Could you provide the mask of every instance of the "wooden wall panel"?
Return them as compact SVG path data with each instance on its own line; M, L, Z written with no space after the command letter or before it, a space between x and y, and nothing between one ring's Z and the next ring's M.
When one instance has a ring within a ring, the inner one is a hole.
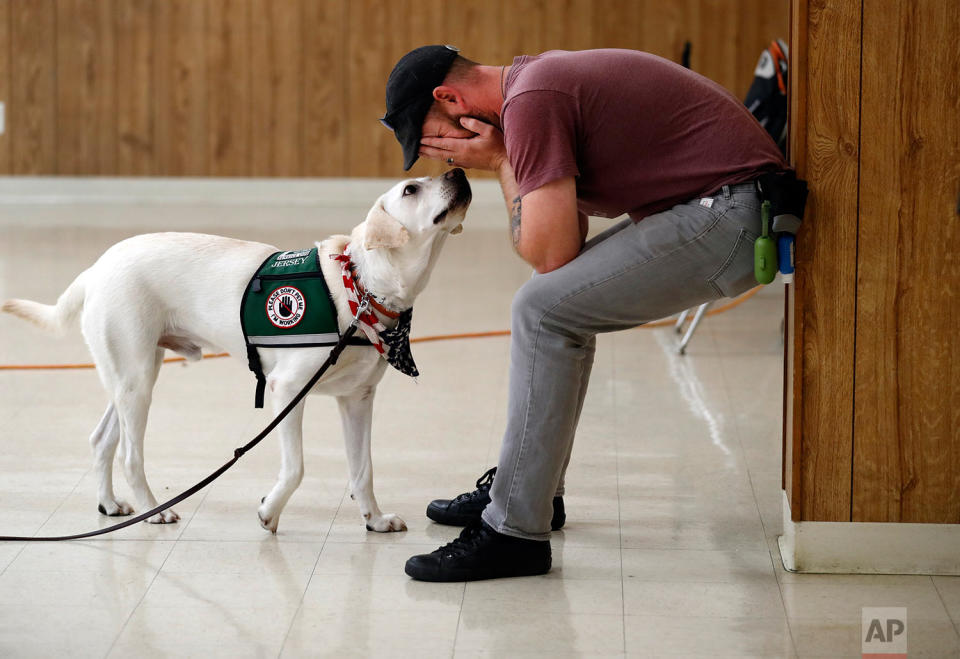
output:
M446 16L446 37L433 43L450 43L461 49L463 55L473 61L494 65L510 65L516 53L506 50L500 38L501 24L516 22L519 15L503 2L491 2L484 0L465 0L454 5L447 4L450 8ZM433 161L420 159L410 171L413 176L425 176L438 174L448 169L444 164ZM493 178L492 174L478 172L481 177Z
M366 34L368 39L351 39L347 45L347 76L349 81L347 105L351 120L347 141L347 151L345 161L345 170L348 176L380 175L381 170L396 171L396 166L388 168L380 161L379 154L394 138L378 123L374 114L376 110L383 107L383 86L390 71L387 52L394 52L389 47L398 27L396 20L407 7L405 3L390 3L391 11L384 11L383 4L375 0L355 0L349 3L347 10L347 34ZM370 85L357 83L367 80L382 82Z
M593 10L593 0L557 0L548 4L547 17L543 30L543 50L559 49L568 50L582 50L591 48L594 41Z
M446 0L411 0L412 6L416 8L404 17L406 22L398 32L399 39L394 42L396 50L393 57L387 56L384 65L384 71L379 88L379 104L374 114L379 118L385 110L384 94L386 81L397 59L407 52L422 45L451 43L461 47L457 35L453 34L449 27L449 20L460 8ZM385 138L380 144L381 176L398 177L405 175L402 169L402 155L398 144L392 135L380 126ZM448 169L447 165L426 159L419 159L406 176L434 176L442 173ZM488 3L489 11L494 11L494 3ZM473 26L467 30L476 31L477 27ZM479 172L476 174L485 176L488 174Z
M860 199L856 331L856 381L854 414L853 521L960 523L960 353L954 345L960 323L960 219L957 207L960 185L960 13L948 3L929 0L893 5L875 0L864 0Z
M641 37L645 50L659 56L680 63L686 41L695 41L687 3L679 2L663 2L659 0L643 0L642 11ZM698 54L702 45L697 38L696 50ZM693 45L691 45L691 56L693 53Z
M474 61L492 64L509 64L512 54L505 51L502 47L498 36L501 25L507 22L515 22L518 18L509 12L503 2L491 2L487 0L463 0L450 9L446 19L446 25L449 37L438 43L450 43L459 47L465 56Z
M460 12L460 8L445 0L415 0L420 11L411 12L407 43L403 50L407 51L426 44L455 44L459 47L459 36L454 34L450 26L453 22L452 18ZM446 165L428 159L420 159L409 172L409 176L435 176L441 174L448 169ZM392 137L387 139L386 167L388 172L395 172L394 176L400 176L402 168L402 156L398 145ZM381 111L385 109L384 100L381 100ZM494 10L494 3L489 3L490 10ZM386 75L381 86L385 87ZM477 30L475 25L471 30Z
M8 128L11 132L12 174L44 174L58 171L56 153L57 133L55 19L55 6L53 0L13 0L11 7L11 91L7 117Z
M420 5L421 0L393 0L384 12L383 6L373 11L382 11L389 26L379 42L382 49L378 52L376 74L368 78L353 78L351 95L365 88L371 93L363 96L370 102L356 118L375 134L376 151L368 154L349 153L354 171L360 169L360 158L373 157L377 162L374 175L385 177L402 177L402 158L399 146L393 135L380 124L379 120L385 109L384 90L389 74L399 57L410 50L426 43L423 37L412 32L411 16L429 9L436 10L436 5ZM367 80L373 81L374 85L364 84Z
M116 70L117 100L117 174L124 176L155 175L154 162L153 84L153 49L152 24L154 0L124 0L115 3L115 18L117 66Z
M98 119L96 146L98 163L97 174L108 175L117 171L118 145L118 132L115 124L118 109L116 33L114 18L117 0L102 0L96 3L97 11L97 29L96 64L97 68L96 115ZM59 86L70 83L65 80ZM88 174L94 172L83 171Z
M58 154L58 171L64 174L80 174L87 168L97 171L99 166L95 145L99 122L96 113L96 100L98 85L96 46L98 33L95 6L81 0L57 0L55 18L60 23L57 27L69 25L69 29L57 30L59 37L56 41L58 75L73 80L71 85L57 85L57 120L59 134L56 146Z
M254 176L297 176L301 173L302 133L302 78L301 41L302 6L300 0L288 0L282 3L271 0L251 0L251 69L252 131L250 148L251 158L250 173Z
M448 37L447 22L447 8L453 5L447 0L416 0L416 10L410 12L407 18L409 22L406 47L409 50L425 44L445 43Z
M205 3L194 0L163 0L155 6L153 63L154 81L154 172L159 175L202 175L208 172L207 166L206 31Z
M803 520L850 521L853 438L852 400L856 263L859 124L859 74L860 6L855 3L830 3L823 0L799 1L806 16L806 33L801 36L803 69L792 68L804 93L793 98L802 107L794 116L803 116L803 123L795 122L793 159L799 176L807 178L812 191L802 231L797 237L795 295L799 307L794 325L796 369L801 378L793 395L803 402L794 411L790 492L794 514ZM836 57L835 43L845 42L847 57Z
M794 521L960 523L960 360L953 345L960 320L960 122L960 15L949 4L931 0L895 4L874 0L848 5L816 0L795 0L792 12L793 59L791 152L799 173L810 181L811 193L805 225L798 237L796 282L789 307L794 338L787 356L792 411L785 455L785 477Z
M428 43L453 43L468 57L485 64L509 64L515 54L558 48L620 47L646 49L679 62L685 40L693 41L694 69L715 76L742 97L761 48L787 26L787 0L682 0L666 3L649 0L89 0L0 0L0 14L8 4L12 26L24 26L10 38L10 157L5 166L0 141L0 173L261 176L398 176L402 174L400 151L393 137L376 121L383 112L384 83L395 61L411 48ZM436 174L446 167L427 160L416 164L412 175Z
M11 0L0 0L0 99L4 104L4 129L0 136L0 172L11 172L11 144L9 124L6 118L9 112L11 87L11 32L10 28L11 14Z
M250 0L207 0L207 84L207 114L208 128L207 157L209 173L215 176L249 175L252 129L250 30Z
M696 8L688 14L696 28L694 43L692 48L691 65L694 70L714 80L724 80L732 91L739 80L737 50L738 50L739 28L738 14L731 12L729 4L721 0L695 1ZM720 33L732 35L727 39L710 39L709 34ZM746 90L736 94L742 99ZM755 57L759 55L760 50L756 49Z
M554 13L540 0L513 0L502 7L503 18L497 38L500 50L499 61L509 60L511 55L543 52L545 48L546 23L550 20L558 20L558 15Z
M762 11L762 3L767 0L741 0L742 11L736 15L736 43L757 43L764 47L779 37L788 42L788 26L784 24L771 24L766 20L758 20L766 17L767 12ZM741 99L745 98L754 77L754 72L760 53L758 48L757 52L751 53L744 48L736 47L733 53L730 89ZM753 16L752 20L746 16Z
M348 106L351 110L346 161L349 175L394 177L403 175L400 149L393 135L378 122L384 111L384 87L396 60L405 53L418 46L434 42L444 34L440 28L444 14L444 5L436 2L424 3L419 0L397 0L386 5L376 0L364 0L349 3L347 14L348 33L374 35L365 40L351 40L347 47L348 65ZM419 163L410 173L415 176L425 175L424 169L439 171L432 163ZM414 25L433 32L423 36L413 33ZM425 21L422 16L415 21L411 17L425 13L436 14L433 18ZM370 80L374 84L360 84ZM453 40L441 40L442 44Z
M644 4L637 2L622 2L618 0L596 0L593 4L593 13L592 30L596 40L592 47L597 48L614 48L641 49L644 19Z
M113 76L116 69L112 1L92 3L86 0L57 0L56 10L57 32L57 75L70 83L57 85L57 120L58 124L57 159L59 173L72 175L105 173L114 171L116 164L116 133L113 129L113 120L116 109L116 100Z
M303 4L303 21L301 30L303 85L302 141L301 176L341 176L346 174L346 143L348 119L347 91L348 87L346 41L346 3L326 0L301 0Z

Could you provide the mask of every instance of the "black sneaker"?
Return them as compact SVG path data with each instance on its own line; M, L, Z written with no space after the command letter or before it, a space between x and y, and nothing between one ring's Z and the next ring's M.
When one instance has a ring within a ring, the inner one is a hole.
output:
M472 492L460 494L452 500L436 499L427 506L426 514L429 519L441 524L460 526L465 526L480 519L482 511L490 502L489 492L498 467L493 467L483 474L476 482L476 489ZM563 498L558 496L553 498L553 516L551 522L551 530L558 530L564 526L565 520L565 510Z
M496 578L538 575L548 572L551 566L551 550L549 541L540 541L517 538L498 533L484 522L474 522L466 527L456 539L431 553L413 556L406 563L404 572L412 578L423 581L440 582L470 581Z

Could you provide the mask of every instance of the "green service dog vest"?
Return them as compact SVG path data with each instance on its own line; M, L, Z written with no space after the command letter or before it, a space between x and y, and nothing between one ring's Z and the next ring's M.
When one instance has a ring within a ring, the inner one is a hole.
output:
M277 252L268 257L251 279L244 293L241 304L241 326L245 337L249 368L257 377L255 407L263 407L265 379L256 347L284 348L330 346L336 345L340 339L337 312L319 263L319 250L315 247L308 250ZM369 341L352 336L347 345L370 345Z

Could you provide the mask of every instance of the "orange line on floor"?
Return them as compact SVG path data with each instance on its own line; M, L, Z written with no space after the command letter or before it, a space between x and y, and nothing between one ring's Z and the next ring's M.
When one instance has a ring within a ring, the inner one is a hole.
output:
M510 336L510 330L497 330L482 332L446 334L419 337L410 339L412 343ZM16 364L0 365L0 371L53 370L63 370L92 369L96 366L92 363L75 363L73 364ZM738 306L757 293L763 287L757 286L728 303L707 312L707 316L718 315ZM635 329L648 329L673 325L676 321L672 319L664 319L641 325ZM202 359L210 359L228 357L230 353L203 354ZM163 359L164 363L183 362L187 360L180 356Z

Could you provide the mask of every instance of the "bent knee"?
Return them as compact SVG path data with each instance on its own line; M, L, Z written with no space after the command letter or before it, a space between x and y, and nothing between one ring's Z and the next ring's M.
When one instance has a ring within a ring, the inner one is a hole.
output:
M543 329L552 334L563 336L573 345L584 348L592 348L597 330L591 323L592 319L588 313L578 307L576 291L561 290L551 282L543 282L546 277L537 275L519 289L514 297L511 310L512 329L517 337L529 336Z
M511 307L511 314L514 319L521 318L539 321L546 313L560 301L561 297L553 286L543 280L547 278L542 275L535 275L522 286L518 290L514 296Z

